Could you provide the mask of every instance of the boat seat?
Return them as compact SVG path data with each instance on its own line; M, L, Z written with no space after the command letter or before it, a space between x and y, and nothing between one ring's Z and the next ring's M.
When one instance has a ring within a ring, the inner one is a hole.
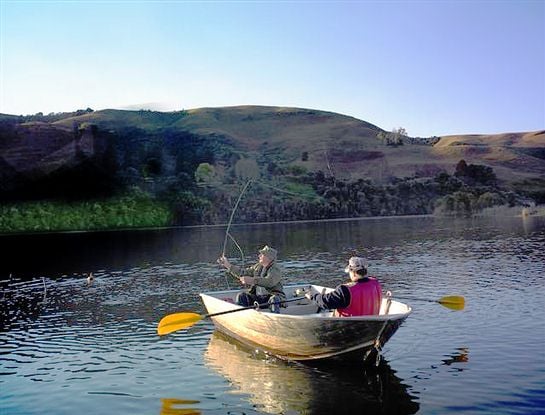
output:
M288 307L279 309L281 314L298 315L313 314L318 311L318 306L314 303L307 300L302 300L301 302L293 303L288 304Z

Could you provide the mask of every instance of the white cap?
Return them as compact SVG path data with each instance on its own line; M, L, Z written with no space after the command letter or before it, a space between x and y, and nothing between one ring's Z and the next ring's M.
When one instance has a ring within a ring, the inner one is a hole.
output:
M350 257L348 265L345 269L346 274L347 273L351 271L357 271L363 269L367 269L368 265L368 263L366 259L362 257Z

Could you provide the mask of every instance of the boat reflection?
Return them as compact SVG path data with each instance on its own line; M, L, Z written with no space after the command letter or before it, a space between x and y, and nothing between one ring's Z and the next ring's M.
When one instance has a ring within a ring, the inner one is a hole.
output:
M361 365L344 365L322 364L315 366L294 362L286 362L253 350L215 330L205 353L205 364L218 372L232 383L235 389L233 392L247 394L250 401L257 410L273 414L288 413L308 414L319 413L339 413L342 407L342 413L382 413L413 414L418 411L419 405L387 363L383 361L378 368L365 368Z

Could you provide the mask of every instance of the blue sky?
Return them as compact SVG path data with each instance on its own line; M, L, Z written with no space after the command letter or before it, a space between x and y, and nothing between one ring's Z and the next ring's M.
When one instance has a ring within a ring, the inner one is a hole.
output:
M403 126L411 136L532 131L545 128L545 1L330 1L239 1L235 2L127 1L0 1L0 113L25 114L69 111L90 107L94 109L150 107L161 110L240 105L292 106L325 110L349 115L372 123L387 130Z

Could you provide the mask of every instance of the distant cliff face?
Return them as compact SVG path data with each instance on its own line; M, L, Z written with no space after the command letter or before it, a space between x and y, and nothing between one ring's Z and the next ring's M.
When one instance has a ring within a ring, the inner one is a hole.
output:
M432 177L443 171L451 173L459 160L492 167L500 181L507 183L528 179L545 177L545 132L517 133L486 136L459 136L428 138L401 137L393 146L381 139L387 132L369 123L339 114L315 110L291 108L246 106L242 107L210 108L166 113L147 111L85 111L65 117L30 121L22 117L0 115L0 194L3 199L51 198L106 195L134 185L156 192L183 188L195 183L195 172L202 162L213 167L216 181L230 181L236 174L241 160L254 160L263 175L292 169L311 172L322 171L333 177L353 180L362 178L378 184L387 183L397 177Z

